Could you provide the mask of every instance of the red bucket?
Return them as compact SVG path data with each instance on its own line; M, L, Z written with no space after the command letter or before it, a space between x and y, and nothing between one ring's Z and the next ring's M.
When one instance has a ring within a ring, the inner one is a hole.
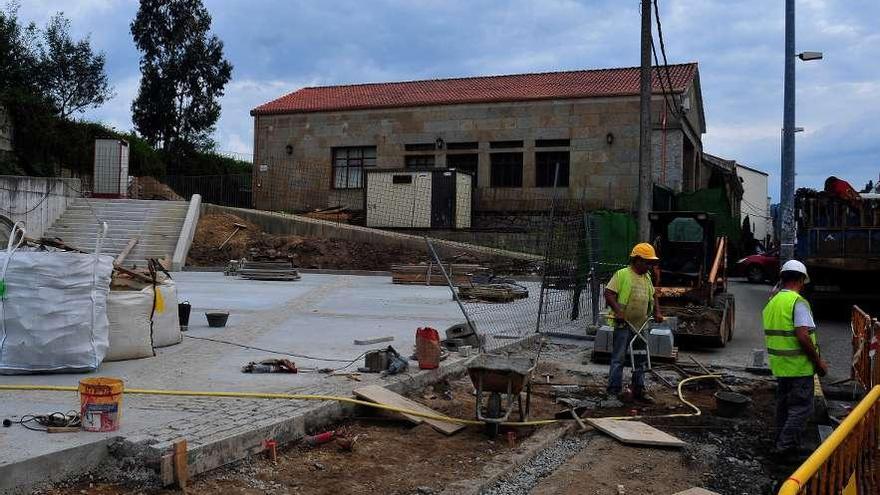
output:
M418 360L420 369L434 369L439 367L440 357L441 351L439 334L437 330L429 327L418 328L416 334L416 356Z

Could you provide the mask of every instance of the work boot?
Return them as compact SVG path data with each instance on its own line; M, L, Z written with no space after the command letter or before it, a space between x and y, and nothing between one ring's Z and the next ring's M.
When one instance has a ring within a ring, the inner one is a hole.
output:
M636 402L646 404L656 404L656 399L645 391L641 390L642 391L637 391L633 393L633 400Z

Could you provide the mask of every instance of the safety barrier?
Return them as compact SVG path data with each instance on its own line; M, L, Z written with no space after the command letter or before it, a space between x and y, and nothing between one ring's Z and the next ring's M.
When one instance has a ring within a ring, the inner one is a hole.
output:
M880 322L866 313L857 306L853 306L851 322L852 336L852 363L851 378L861 384L867 389L880 384L880 366L877 362L880 358L877 353L880 349Z
M880 386L875 386L868 394L834 431L815 451L784 483L777 495L870 495L880 493Z

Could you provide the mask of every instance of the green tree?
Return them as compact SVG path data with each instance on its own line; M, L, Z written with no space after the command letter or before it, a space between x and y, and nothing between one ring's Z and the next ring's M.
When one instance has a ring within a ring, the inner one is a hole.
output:
M35 48L38 43L38 28L32 23L25 26L21 25L17 16L17 4L10 4L5 11L0 10L0 94L5 97L9 96L10 92L23 90L36 93L37 88L34 77L38 72L37 67L40 63L35 55Z
M75 112L81 112L90 107L99 107L114 96L104 69L105 65L105 56L102 52L94 53L88 37L75 42L70 36L70 23L61 12L52 17L43 33L43 43L39 48L39 79L43 94L48 98L61 117L67 118Z
M141 0L138 12L130 27L136 46L141 53L140 67L142 75L138 94L132 105L133 119L136 130L152 145L179 157L194 150L205 150L214 147L210 136L220 115L219 98L223 96L225 86L231 78L232 66L223 56L223 42L210 33L211 17L201 0Z

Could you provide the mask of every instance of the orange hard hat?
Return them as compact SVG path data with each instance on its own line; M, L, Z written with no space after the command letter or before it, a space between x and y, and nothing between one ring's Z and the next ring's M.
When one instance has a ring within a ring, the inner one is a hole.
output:
M655 261L660 259L656 255L654 247L649 243L640 243L635 245L631 252L630 257L638 257L647 260L651 260Z

